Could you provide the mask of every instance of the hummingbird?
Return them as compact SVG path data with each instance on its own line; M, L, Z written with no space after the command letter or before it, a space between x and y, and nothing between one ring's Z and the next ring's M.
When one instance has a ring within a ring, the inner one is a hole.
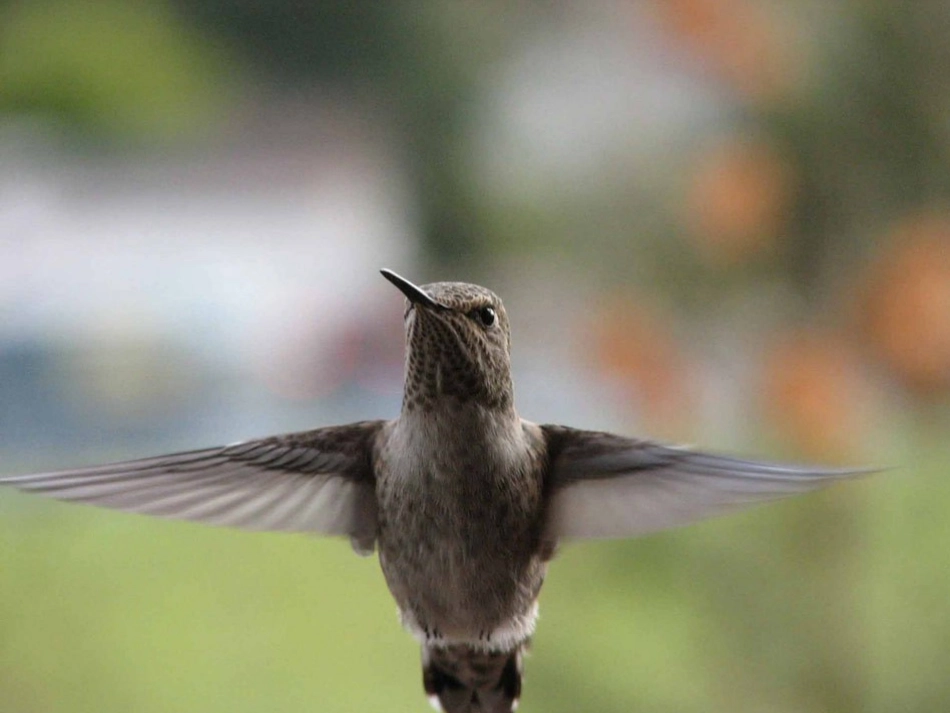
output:
M510 361L511 337L508 316L499 296L484 287L460 282L440 282L419 286L385 268L381 274L405 295L406 366L402 408L396 419L363 421L174 454L58 472L0 477L0 483L55 498L163 517L262 531L308 532L348 537L358 554L375 552L404 627L420 642L424 690L434 707L447 713L511 713L521 696L524 655L536 626L539 592L559 541L633 537L671 528L759 503L809 491L831 482L871 471L772 464L717 455L615 434L526 421L516 411Z

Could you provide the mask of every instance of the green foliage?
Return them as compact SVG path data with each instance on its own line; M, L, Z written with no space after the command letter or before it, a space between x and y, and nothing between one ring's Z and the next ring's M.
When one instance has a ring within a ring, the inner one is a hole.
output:
M114 137L170 139L199 132L220 115L228 91L221 52L209 39L182 26L163 5L140 1L109 1L90 3L73 0L40 0L36 2L8 4L0 10L0 112L39 115L91 133Z

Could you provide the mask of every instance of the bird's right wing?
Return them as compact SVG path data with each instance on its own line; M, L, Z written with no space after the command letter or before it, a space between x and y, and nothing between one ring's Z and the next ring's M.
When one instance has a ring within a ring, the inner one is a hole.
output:
M673 447L603 432L585 431L559 426L540 426L546 442L549 462L547 487L551 497L546 524L546 535L551 538L616 538L636 536L684 525L760 503L810 491L833 481L873 472L869 469L833 469L775 464L744 460Z
M150 515L253 530L300 531L349 536L358 550L372 549L376 532L375 480L372 465L372 448L383 421L367 421L245 442L226 446L66 471L0 477L0 483L65 501L73 501Z

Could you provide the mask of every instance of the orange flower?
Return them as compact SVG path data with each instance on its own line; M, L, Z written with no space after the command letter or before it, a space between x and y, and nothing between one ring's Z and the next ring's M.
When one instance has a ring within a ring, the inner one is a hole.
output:
M865 331L872 351L910 388L923 395L945 393L950 387L950 218L933 215L917 215L902 223L893 230L889 246L872 268L864 288L864 314Z
M795 56L790 50L790 38L783 31L783 26L761 5L745 0L653 0L661 21L672 35L694 53L698 55L721 77L746 96L758 100L770 100L782 97L796 81L800 72Z
M600 312L593 321L593 349L590 355L601 371L616 381L633 402L641 406L650 422L654 433L668 427L673 433L688 413L688 364L665 319L651 309L645 300L628 296L614 296L606 299Z
M857 438L863 429L865 400L865 388L859 377L858 362L854 351L835 336L812 333L796 333L779 338L766 355L764 367L764 393L766 409L770 420L798 451L818 459L844 460L858 447Z
M772 247L774 238L781 227L790 198L792 181L788 167L767 143L738 139L727 139L702 156L688 191L688 220L698 247L711 262L728 265L743 261Z

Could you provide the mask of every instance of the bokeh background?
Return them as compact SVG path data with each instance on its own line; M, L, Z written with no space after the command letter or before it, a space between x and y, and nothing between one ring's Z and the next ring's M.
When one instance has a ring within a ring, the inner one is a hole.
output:
M513 325L518 401L525 418L622 431L774 458L902 466L883 475L798 500L636 541L567 546L548 577L522 711L927 712L950 708L950 72L950 6L946 2L689 0L563 2L434 0L391 3L190 0L0 1L0 471L18 473L128 458L399 412L402 367L401 298L375 271L387 265L420 282L455 278L488 285L505 297ZM344 541L224 531L46 502L5 490L0 495L0 709L6 713L423 710L417 647L400 628L375 561L355 558Z

